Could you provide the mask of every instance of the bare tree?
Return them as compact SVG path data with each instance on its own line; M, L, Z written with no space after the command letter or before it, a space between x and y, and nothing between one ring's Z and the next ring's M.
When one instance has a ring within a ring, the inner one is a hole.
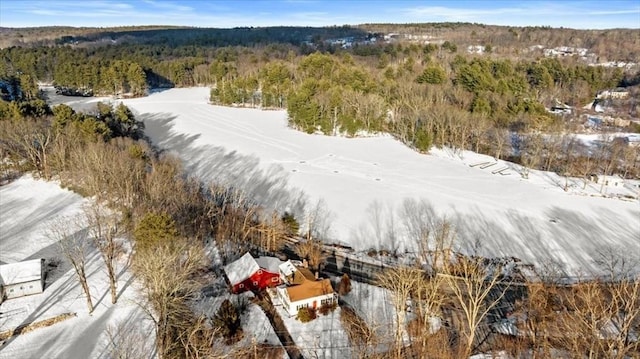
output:
M185 350L180 338L193 327L193 312L187 302L196 295L199 285L194 278L195 274L204 268L205 264L203 250L194 243L188 243L176 240L173 244L161 244L153 248L136 253L133 264L134 270L144 284L144 291L148 305L142 306L154 323L156 336L155 343L156 349L160 358L167 358Z
M305 230L307 239L327 239L330 235L333 217L324 200L320 199L307 213L306 220L306 230Z
M153 346L148 337L153 333L146 333L143 326L138 322L127 320L114 325L109 325L105 331L109 340L107 350L109 357L120 359L140 359L152 357L153 350Z
M447 287L451 292L456 303L463 313L463 319L462 334L465 340L461 357L468 357L474 348L477 333L479 328L491 310L499 304L509 287L508 283L500 283L500 276L502 269L500 265L487 265L482 257L474 257L460 256L454 264L448 268L448 273L441 274L447 282Z
M0 145L13 155L25 159L42 175L47 179L51 175L48 157L51 150L51 146L54 141L55 134L46 120L39 121L27 119L21 120L12 120L0 121Z
M285 239L287 235L287 229L277 212L273 211L269 217L261 216L259 218L259 223L252 228L257 232L257 245L264 250L271 252L279 251L283 247Z
M493 127L489 132L489 137L491 144L493 155L497 160L501 159L503 154L508 153L509 147L509 131L505 129L497 128Z
M523 320L518 321L516 325L519 331L525 335L529 340L532 350L531 354L533 359L550 357L551 353L552 338L558 334L556 322L558 319L557 307L554 305L556 297L555 285L538 281L531 281L526 284L527 292L526 297L516 303L515 308L515 312L518 318L523 318Z
M294 249L296 253L300 258L308 260L310 267L315 270L319 270L326 259L323 250L323 243L319 240L312 239L308 240L301 241L297 243Z
M115 304L117 300L117 274L116 272L117 258L122 251L121 245L118 241L118 237L123 233L118 214L113 212L96 202L94 202L90 205L85 206L84 211L87 221L90 236L95 246L99 251L105 265L109 279L111 298L111 303Z
M448 220L439 216L431 205L425 200L417 201L413 199L406 199L403 203L400 212L406 235L409 241L417 245L420 262L419 265L434 273L440 268L448 264L452 246L455 240L455 230Z
M74 269L77 278L85 295L86 302L89 313L92 313L94 309L90 290L87 279L86 266L86 262L90 249L90 242L86 237L82 230L82 217L70 218L62 219L52 224L48 231L48 235L57 241L62 254L71 264Z
M347 306L341 306L340 317L341 322L348 336L350 345L352 349L351 352L353 357L362 359L375 357L374 356L373 352L379 341L376 334L376 327L373 328L351 308Z
M418 323L420 327L418 339L419 345L422 357L428 352L430 337L439 329L432 326L432 321L442 317L442 307L446 299L443 290L445 283L443 276L425 276L418 281L412 294L412 304L418 316Z
M522 167L521 171L521 175L524 179L528 179L529 175L530 169L536 169L540 164L542 160L543 148L544 144L544 140L540 134L534 134L526 136L522 140L523 144L520 149L520 155Z
M407 324L406 320L407 302L417 287L424 279L425 272L416 268L399 266L401 267L390 268L377 275L376 281L379 286L389 290L391 297L391 302L395 310L396 319L395 321L394 340L395 358L403 358L402 350L404 346L404 338Z

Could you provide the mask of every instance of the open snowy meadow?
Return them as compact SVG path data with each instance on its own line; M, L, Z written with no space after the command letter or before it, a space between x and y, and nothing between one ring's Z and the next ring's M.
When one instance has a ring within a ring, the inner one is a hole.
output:
M46 258L47 272L44 293L7 300L0 306L0 333L22 325L37 322L70 313L74 316L58 323L0 341L0 359L43 358L109 358L113 341L124 343L120 338L130 338L130 343L135 342L137 353L150 353L153 345L153 327L151 321L138 304L142 301L137 286L126 264L126 258L120 258L117 265L118 281L118 302L112 305L109 296L109 280L98 250L92 250L87 259L87 277L95 309L89 314L81 287L71 266L63 257L58 248L58 244L51 236L48 230L55 221L70 218L82 212L82 206L89 201L70 191L61 188L57 183L34 179L26 175L9 184L0 187L0 262L12 263L28 259Z
M467 151L458 153L435 149L428 155L418 153L388 136L357 138L331 137L304 133L287 128L287 112L213 106L208 103L209 88L185 88L154 92L147 97L123 100L146 125L146 131L155 145L175 153L184 160L189 172L205 180L226 182L245 190L250 197L267 207L290 211L304 219L302 206L327 208L322 219L331 226L327 235L331 241L347 244L358 250L395 247L402 251L415 251L414 244L404 238L401 209L406 200L413 200L426 213L434 212L453 221L459 236L458 249L488 256L513 256L532 264L553 263L562 267L568 276L584 275L594 269L594 262L611 251L623 248L626 254L640 256L640 209L637 187L605 188L602 195L600 185L590 184L583 191L581 179L569 179L569 192L562 189L565 179L549 172L530 171L529 179L522 179L519 166ZM389 232L395 233L393 242L383 234Z

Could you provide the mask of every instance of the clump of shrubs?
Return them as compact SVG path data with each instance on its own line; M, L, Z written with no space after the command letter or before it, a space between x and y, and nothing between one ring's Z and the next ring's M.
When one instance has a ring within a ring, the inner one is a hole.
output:
M298 310L297 319L304 323L309 322L313 320L317 317L316 309L315 308L303 307Z
M327 315L329 312L333 312L337 307L337 303L334 301L332 303L328 304L324 304L318 309L319 313L323 315Z

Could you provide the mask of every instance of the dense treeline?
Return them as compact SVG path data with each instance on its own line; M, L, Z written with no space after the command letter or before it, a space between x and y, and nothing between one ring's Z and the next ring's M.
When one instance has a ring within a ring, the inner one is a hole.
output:
M203 28L159 26L142 26L138 27L90 28L57 27L5 29L0 34L0 43L2 47L19 46L44 46L72 44L82 46L99 46L110 45L114 43L153 44L161 43L169 47L187 46L212 47L266 45L276 43L298 45L304 42L320 42L327 39L346 37L366 38L367 34L366 30L348 26L316 27L238 27L230 29L214 28Z
M546 58L531 60L518 60L458 54L454 44L446 43L441 45L389 44L377 47L381 55L355 56L347 51L331 54L319 52L266 62L254 62L254 67L235 66L243 62L243 53L234 61L214 62L216 80L211 92L211 101L215 104L287 109L290 126L309 133L353 136L361 132L371 133L386 132L419 151L426 152L434 145L489 154L498 158L506 158L529 167L558 172L563 175L586 176L585 169L577 164L587 163L590 171L606 175L617 173L632 177L639 176L633 148L603 141L602 148L594 152L570 136L562 135L573 124L549 113L546 108L560 101L579 108L593 99L598 90L618 86L626 77L622 70L590 66L575 61ZM548 133L551 137L542 137L539 133Z

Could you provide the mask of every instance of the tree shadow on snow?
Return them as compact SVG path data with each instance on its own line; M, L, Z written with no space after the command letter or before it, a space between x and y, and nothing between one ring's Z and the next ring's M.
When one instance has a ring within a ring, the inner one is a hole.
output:
M623 248L631 260L640 261L640 225L629 223L627 213L618 213L606 208L597 208L595 217L587 216L580 212L558 207L550 207L542 217L532 217L518 211L511 211L504 213L503 221L497 222L482 215L478 208L475 215L457 213L454 220L458 237L458 247L462 252L490 257L511 256L521 259L525 263L535 264L538 269L552 263L560 266L558 274L564 277L591 277L595 275L604 275L603 268L598 264L604 254ZM631 211L632 216L638 216L637 212Z
M258 156L241 154L234 150L229 150L221 146L207 145L198 145L194 143L201 135L188 135L176 133L173 128L176 117L172 115L159 113L155 114L145 113L136 116L145 123L145 132L152 144L166 153L173 153L182 159L187 173L206 183L211 182L242 190L250 200L270 210L281 210L285 209L300 218L304 213L304 208L307 201L306 195L300 189L292 188L288 183L288 174L281 165L262 165Z

